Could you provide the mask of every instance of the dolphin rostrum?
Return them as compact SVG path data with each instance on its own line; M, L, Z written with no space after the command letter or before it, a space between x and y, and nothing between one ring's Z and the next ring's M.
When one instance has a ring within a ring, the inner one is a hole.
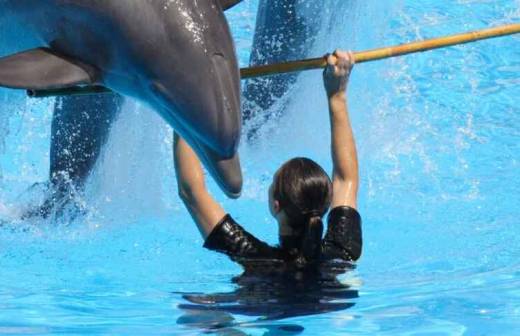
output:
M242 186L242 176L237 150L241 129L240 96L240 75L233 42L223 10L239 2L229 0L0 0L0 11L17 18L27 33L34 34L41 42L41 47L9 56L0 59L0 86L28 89L46 89L82 85L102 84L121 94L139 99L152 107L192 146L222 189L231 197L238 197Z

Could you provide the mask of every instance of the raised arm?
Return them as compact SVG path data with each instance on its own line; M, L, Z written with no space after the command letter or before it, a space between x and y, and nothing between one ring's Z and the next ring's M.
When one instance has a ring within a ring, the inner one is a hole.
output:
M175 133L174 140L174 157L177 181L178 181L178 191L181 198L197 225L204 239L211 233L213 229L226 214L224 210L209 193L206 188L203 170L200 162L197 156L190 146L181 138Z
M174 157L179 195L196 223L205 241L204 247L228 255L233 258L253 258L270 259L279 258L278 250L259 240L249 233L234 221L215 200L209 193L205 185L205 178L201 164L197 156L190 146L175 133L174 140ZM236 259L241 265L246 265L248 261Z
M354 137L349 118L347 99L347 90L349 77L354 63L354 58L351 52L347 52L337 51L328 57L328 66L324 72L324 83L327 94L330 115L331 131L331 146L333 165L333 191L332 208L340 206L348 206L357 209L357 195L359 182L357 152Z

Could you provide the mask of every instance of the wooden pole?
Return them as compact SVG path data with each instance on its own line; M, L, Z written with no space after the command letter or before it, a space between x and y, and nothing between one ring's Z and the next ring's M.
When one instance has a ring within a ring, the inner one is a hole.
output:
M520 23L518 23L449 36L404 44L400 45L353 53L356 63L361 63L373 61L426 51L493 38L520 33ZM246 68L241 69L241 78L244 79L300 71L324 68L327 65L325 57L316 58L292 61L289 62ZM27 94L31 97L40 97L110 93L110 89L99 86L87 86L85 87L76 87L60 89L46 90L29 90Z
M520 33L520 23L497 27L471 32L405 44L354 53L356 63L362 63L400 56L413 53L422 52L445 47L473 42L481 40ZM325 58L319 58L309 59L242 69L241 74L243 79L290 72L324 68L327 64Z

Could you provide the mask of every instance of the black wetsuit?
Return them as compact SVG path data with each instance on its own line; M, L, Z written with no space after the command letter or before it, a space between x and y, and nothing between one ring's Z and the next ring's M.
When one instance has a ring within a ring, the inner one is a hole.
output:
M242 265L247 273L284 273L294 268L293 262L295 258L288 250L278 247L271 246L255 237L234 221L230 215L226 215L213 230L207 238L204 247L211 250L226 254L233 260ZM361 217L355 209L342 205L331 210L328 217L328 226L326 234L322 242L322 249L320 266L331 260L350 263L355 261L361 256L362 243Z
M195 320L198 327L206 325L198 320L203 315L208 322L206 328L228 330L238 325L232 315L260 316L258 320L264 329L266 321L275 321L291 317L311 315L345 310L355 305L355 300L359 294L357 289L351 288L349 284L339 280L337 276L352 268L354 262L360 257L362 246L361 219L359 213L354 209L347 207L336 207L330 213L328 219L328 228L322 243L322 256L317 265L303 269L294 266L294 255L282 248L270 246L254 237L234 221L231 216L226 215L213 230L205 242L204 247L227 255L244 267L245 272L232 280L238 286L230 292L205 294L201 293L193 293L182 295L189 302L178 306L186 313L177 322L183 324L190 324ZM273 334L278 334L287 325L273 323L269 325ZM299 331L303 330L303 326L293 325Z

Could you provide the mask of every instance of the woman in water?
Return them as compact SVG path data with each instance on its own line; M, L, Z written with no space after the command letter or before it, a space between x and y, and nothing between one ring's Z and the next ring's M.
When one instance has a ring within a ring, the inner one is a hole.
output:
M348 262L356 261L360 257L362 245L361 218L357 211L358 165L355 142L349 119L346 95L349 77L353 66L354 60L352 53L337 51L327 58L328 65L323 76L330 114L333 171L332 180L317 163L307 158L294 158L283 164L274 175L269 191L269 210L278 223L279 246L271 246L257 239L238 224L234 220L209 193L205 185L203 170L199 160L194 152L182 138L175 136L174 151L179 193L205 240L204 247L227 255L245 267L246 271L254 271L263 260L269 263L271 271L279 272L296 271L313 271L325 261L338 259ZM324 228L322 219L329 209L327 233L322 239Z

